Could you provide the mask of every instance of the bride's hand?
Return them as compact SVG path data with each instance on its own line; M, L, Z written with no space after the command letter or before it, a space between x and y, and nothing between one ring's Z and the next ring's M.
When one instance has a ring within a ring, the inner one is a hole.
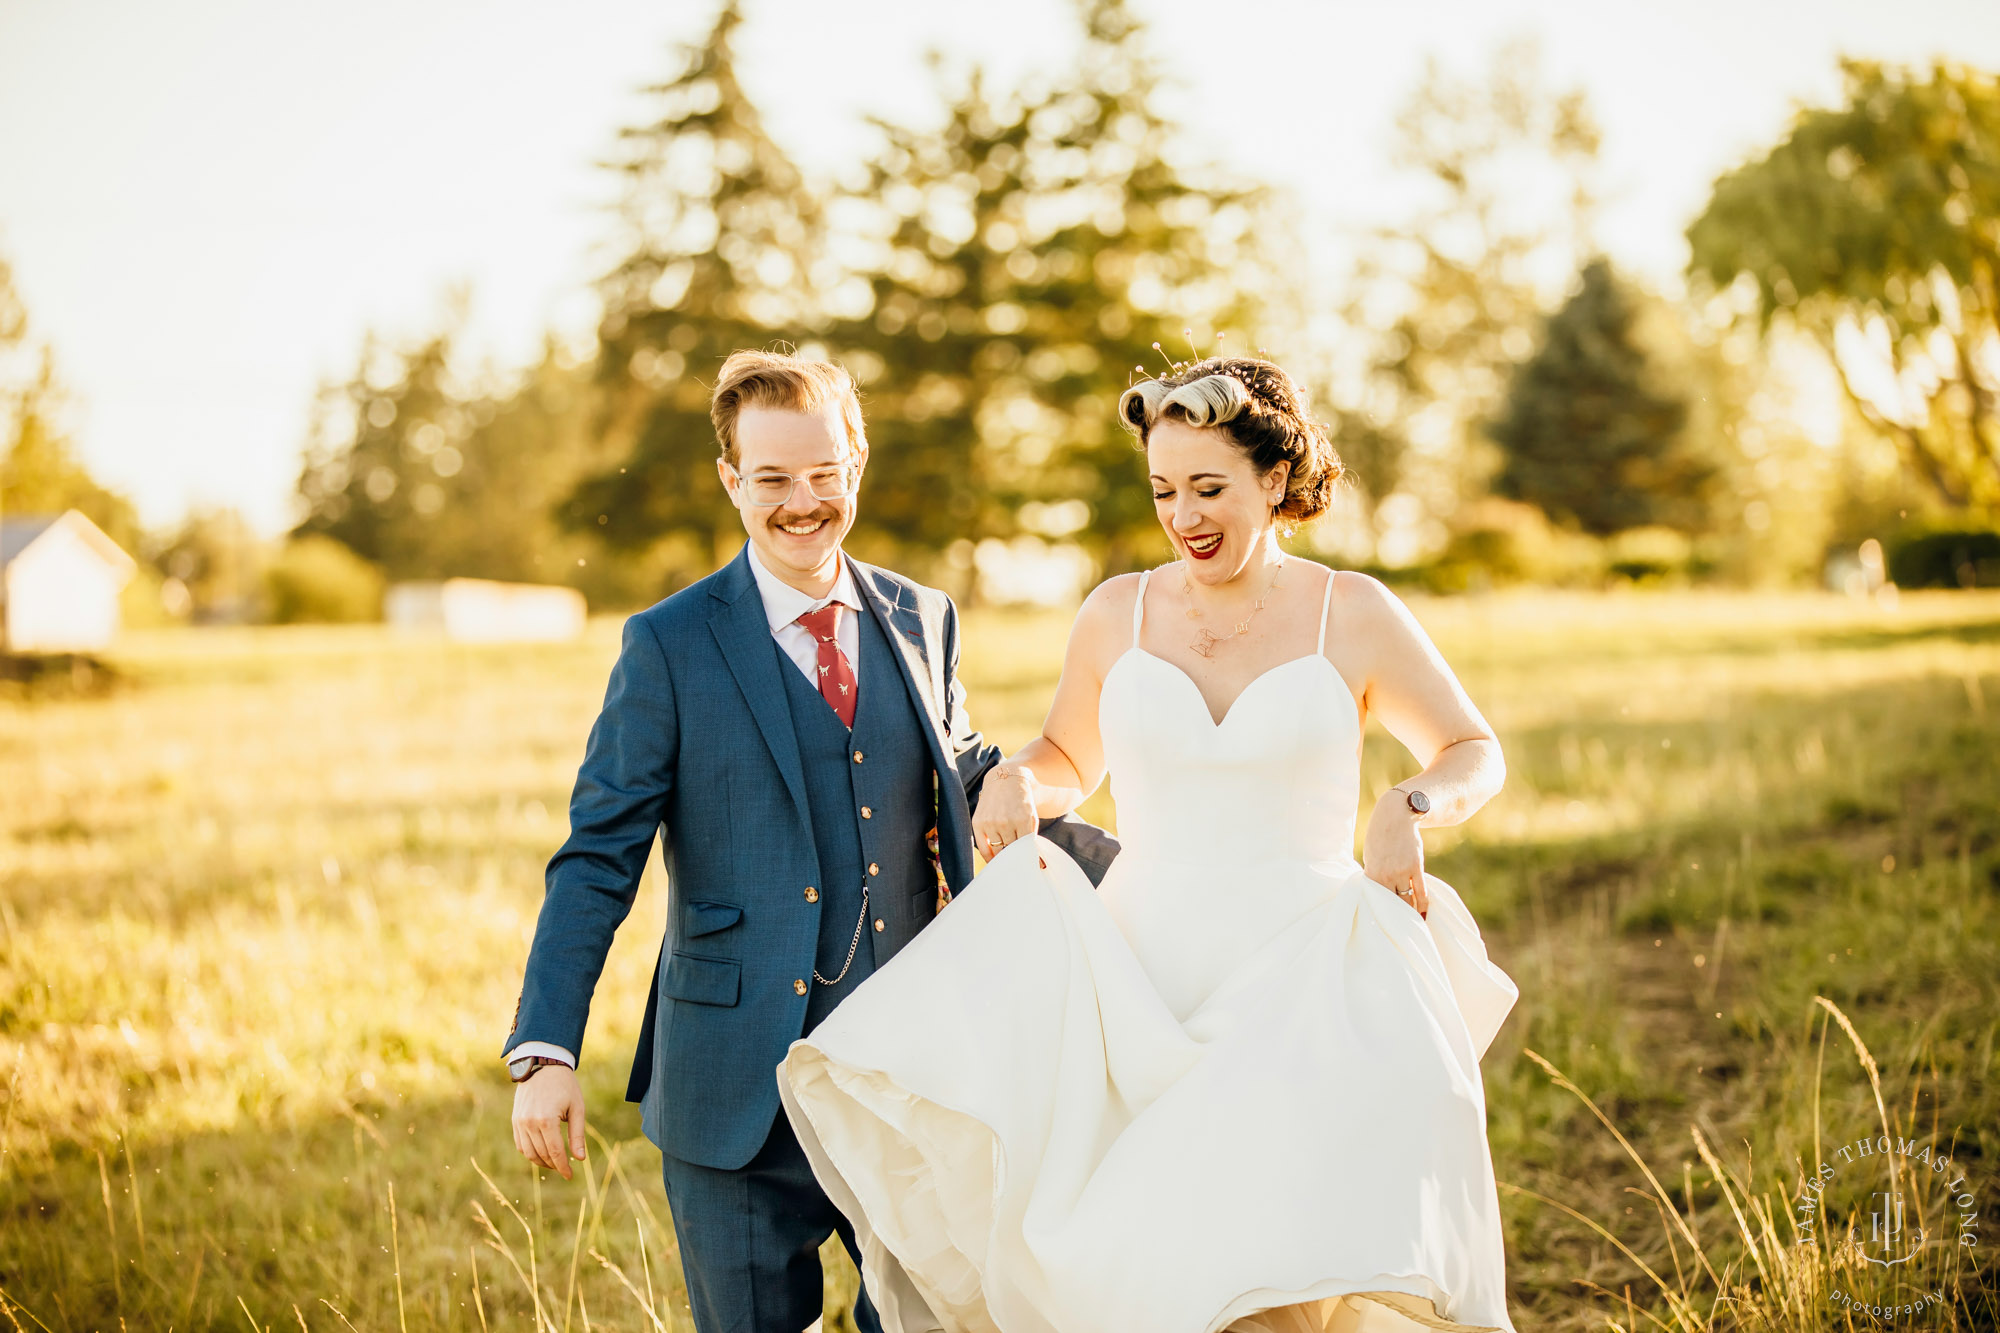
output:
M1401 791L1391 788L1374 808L1363 842L1363 868L1368 877L1392 890L1427 917L1428 896L1424 878L1424 851L1421 836Z
M994 767L986 776L973 820L973 831L976 849L988 862L1012 842L1035 833L1039 827L1035 798L1035 779L1029 770L1002 763Z

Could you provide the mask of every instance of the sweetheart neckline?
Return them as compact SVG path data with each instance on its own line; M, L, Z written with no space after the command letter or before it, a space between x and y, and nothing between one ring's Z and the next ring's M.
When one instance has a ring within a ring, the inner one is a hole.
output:
M1321 652L1311 652L1278 663L1262 672L1245 685L1231 702L1219 721L1214 717L1198 685L1187 671L1175 663L1134 643L1116 659L1106 673L1105 680L1128 658L1136 654L1149 658L1168 668L1191 688L1199 705L1201 716L1210 722L1212 731L1219 732L1236 712L1244 697L1259 684L1277 672L1295 664L1312 660L1321 661L1332 670L1339 685L1339 691L1348 703L1358 731L1361 725L1359 705L1339 668Z

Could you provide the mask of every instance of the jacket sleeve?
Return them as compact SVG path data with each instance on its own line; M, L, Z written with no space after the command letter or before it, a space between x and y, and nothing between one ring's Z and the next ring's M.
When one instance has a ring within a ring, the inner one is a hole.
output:
M985 776L1004 757L999 747L988 742L971 727L965 708L966 692L959 674L958 614L955 605L948 598L944 620L948 691L946 707L947 731L954 749L954 757L969 809L975 810ZM1110 833L1071 814L1042 821L1039 831L1075 859L1094 886L1099 884L1119 850L1119 843Z
M580 1055L591 999L615 931L630 911L674 783L679 720L666 658L651 622L636 615L625 623L622 645L577 776L569 806L570 834L548 864L545 890L507 1049L526 1041L544 1041Z

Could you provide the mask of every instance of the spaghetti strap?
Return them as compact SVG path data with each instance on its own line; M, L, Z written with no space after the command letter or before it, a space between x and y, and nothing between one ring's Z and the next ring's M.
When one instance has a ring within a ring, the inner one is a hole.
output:
M1322 605L1318 644L1315 652L1323 656L1327 629L1327 618L1330 610L1331 596L1337 571L1329 568Z
M1133 615L1132 648L1138 648L1143 614L1143 602L1151 570L1141 571L1139 584L1137 590Z

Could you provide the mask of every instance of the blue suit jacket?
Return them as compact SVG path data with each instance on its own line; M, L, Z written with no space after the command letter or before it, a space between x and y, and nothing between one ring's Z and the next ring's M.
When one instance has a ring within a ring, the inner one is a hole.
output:
M628 1100L641 1101L644 1132L666 1152L699 1165L735 1170L763 1144L778 1109L775 1069L801 1030L807 999L795 993L795 979L811 974L818 920L799 890L822 881L808 817L801 761L769 628L745 549L722 570L626 621L622 646L571 797L569 837L552 859L519 1005L504 1049L535 1039L580 1053L592 995L614 933L630 910L656 831L662 838L670 886L669 919L628 1087ZM895 650L896 671L925 725L924 743L940 776L940 860L955 892L973 879L970 807L985 774L1000 758L952 704L960 641L956 608L946 594L850 558L857 588ZM1117 842L1091 825L1067 818L1043 826L1097 881L1116 852ZM908 903L886 911L880 962L929 920Z

